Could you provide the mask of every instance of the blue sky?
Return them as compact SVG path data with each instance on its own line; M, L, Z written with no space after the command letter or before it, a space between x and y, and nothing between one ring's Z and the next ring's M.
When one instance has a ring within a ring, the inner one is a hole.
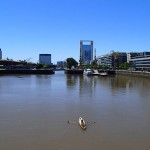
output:
M3 58L8 58L16 60L22 60L29 59L33 62L38 62L39 53L48 53L52 54L52 62L62 61L69 57L72 57L78 61L79 59L79 45L80 40L94 40L94 47L97 51L97 56L108 53L112 50L126 52L137 51L137 52L150 50L150 0L0 0L0 47L3 53Z

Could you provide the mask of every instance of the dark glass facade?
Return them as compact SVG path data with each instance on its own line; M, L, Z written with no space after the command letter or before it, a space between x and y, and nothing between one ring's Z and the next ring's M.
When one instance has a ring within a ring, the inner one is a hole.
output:
M92 45L82 45L82 59L83 63L88 62L89 64L92 59L93 61L93 50L91 46Z
M93 41L87 40L84 40L80 41L80 53L82 64L87 65L85 64L90 64L93 59Z
M44 64L51 65L51 54L39 54L39 63Z

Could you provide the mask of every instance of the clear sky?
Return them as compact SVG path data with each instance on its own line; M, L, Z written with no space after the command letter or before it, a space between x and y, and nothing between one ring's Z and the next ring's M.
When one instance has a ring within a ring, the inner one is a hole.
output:
M71 56L79 62L79 54L80 40L94 40L94 47L97 51L97 56L108 53L112 50L123 52L139 51L150 51L150 0L0 0L0 47L3 53L3 58L9 58L15 60L23 60L31 58L30 61L34 62L38 62L40 52L41 53L48 53L52 54L52 63L56 64L57 61L62 61Z

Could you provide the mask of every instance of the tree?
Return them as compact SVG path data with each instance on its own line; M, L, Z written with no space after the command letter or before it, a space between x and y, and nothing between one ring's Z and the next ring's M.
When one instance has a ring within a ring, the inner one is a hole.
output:
M67 64L67 68L71 69L73 66L76 68L78 64L78 63L75 59L71 58L67 58L66 60Z
M119 65L119 69L128 69L129 67L129 63L127 62L125 62Z
M37 64L36 67L36 69L40 69L43 68L43 64Z

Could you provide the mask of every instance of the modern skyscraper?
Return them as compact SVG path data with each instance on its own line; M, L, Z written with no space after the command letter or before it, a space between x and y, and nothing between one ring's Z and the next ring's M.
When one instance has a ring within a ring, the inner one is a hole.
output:
M39 54L39 62L40 64L44 64L51 65L51 54Z
M2 59L2 52L0 48L0 59Z
M93 59L93 41L89 40L81 40L80 43L80 63L83 64L90 64L90 63Z

